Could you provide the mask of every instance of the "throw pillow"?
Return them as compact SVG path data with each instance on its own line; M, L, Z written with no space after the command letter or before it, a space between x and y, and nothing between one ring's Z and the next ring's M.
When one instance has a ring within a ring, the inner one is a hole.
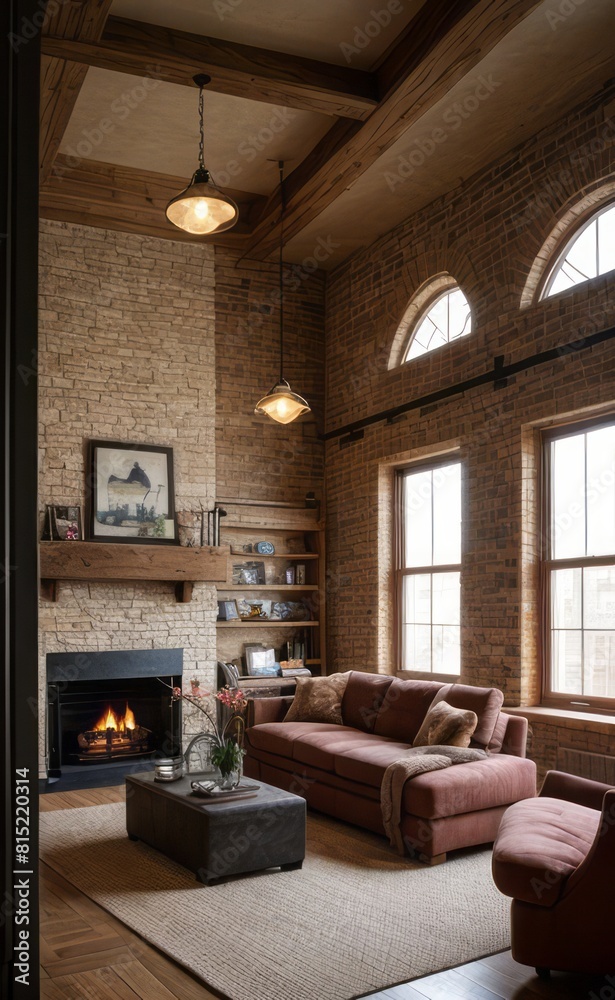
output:
M440 701L430 708L413 742L414 747L437 745L446 745L467 748L478 721L477 714L469 710L456 709L444 701Z
M298 676L296 680L297 684L295 696L285 717L284 722L316 722L343 725L341 703L349 676L349 672L333 674L327 677L312 677Z

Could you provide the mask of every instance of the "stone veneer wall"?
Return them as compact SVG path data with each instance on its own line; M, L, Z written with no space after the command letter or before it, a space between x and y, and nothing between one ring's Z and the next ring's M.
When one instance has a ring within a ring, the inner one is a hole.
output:
M490 370L500 354L506 364L574 341L615 324L614 272L546 301L519 308L535 260L556 225L583 197L592 202L609 184L612 198L615 143L614 88L610 87L500 160L417 213L338 268L329 278L327 289L327 431ZM541 424L615 408L615 343L611 341L576 354L564 352L556 360L518 374L497 390L490 384L410 412L393 423L380 422L365 429L364 439L342 447L335 438L326 447L329 664L342 671L349 668L388 672L395 667L392 654L392 552L390 528L394 467L456 448L464 462L464 546L462 584L462 681L502 687L509 705L535 704L539 700L540 674L537 575L537 429ZM472 306L472 335L392 371L387 366L396 331L411 297L429 279L446 271L455 277ZM614 726L532 721L533 747L540 765L553 765L554 738L568 746L614 753Z
M211 507L215 492L215 388L214 265L212 248L53 222L42 222L40 250L40 335L38 360L40 408L40 510L46 503L75 504L84 502L84 441L91 438L159 444L174 447L176 510L200 509L200 503ZM212 584L196 583L191 604L175 604L172 584L142 583L60 583L58 603L40 602L41 719L44 715L45 655L52 651L82 652L117 649L184 648L184 670L188 677L197 674L206 686L214 683L216 595ZM184 715L186 735L203 728L189 709ZM41 761L44 754L44 734L41 726Z

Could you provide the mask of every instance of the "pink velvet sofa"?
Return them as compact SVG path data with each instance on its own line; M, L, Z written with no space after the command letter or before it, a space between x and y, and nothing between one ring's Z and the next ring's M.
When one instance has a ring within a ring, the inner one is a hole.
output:
M380 805L380 788L386 768L410 748L434 697L445 685L432 681L415 680L351 671L342 701L343 726L313 722L283 722L292 698L259 699L251 703L244 764L245 775L303 795L312 808L378 833L384 833ZM536 795L536 765L526 757L527 720L500 712L504 696L496 689L456 684L447 686L446 701L455 707L475 711L479 720L470 746L490 751L488 758L414 776L403 788L401 828L407 852L431 864L444 860L449 850L494 842L503 813L511 803Z

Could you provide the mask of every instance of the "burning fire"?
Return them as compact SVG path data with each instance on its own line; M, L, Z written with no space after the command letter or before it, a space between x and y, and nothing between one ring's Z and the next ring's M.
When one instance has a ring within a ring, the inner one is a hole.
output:
M122 733L127 730L134 730L136 726L135 716L127 703L124 715L117 716L110 705L93 727L93 731L105 731L110 728Z

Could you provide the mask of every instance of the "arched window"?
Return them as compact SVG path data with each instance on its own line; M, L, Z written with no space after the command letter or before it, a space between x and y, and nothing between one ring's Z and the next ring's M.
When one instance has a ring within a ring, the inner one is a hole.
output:
M456 285L438 295L419 316L408 342L402 361L404 363L447 344L471 332L471 313L469 303L460 288Z
M593 215L573 236L560 254L544 286L540 299L548 298L588 280L615 269L615 204L611 203Z

